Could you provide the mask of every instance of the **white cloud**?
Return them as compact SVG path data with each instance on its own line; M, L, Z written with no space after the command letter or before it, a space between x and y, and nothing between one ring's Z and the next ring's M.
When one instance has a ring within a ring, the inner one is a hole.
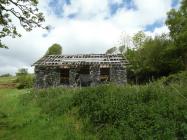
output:
M169 30L167 26L165 24L164 26L157 28L155 28L153 32L149 31L144 32L146 33L146 35L154 37L155 36L160 35L166 33L166 34L169 33Z
M157 21L164 21L166 18L166 14L169 9L171 9L171 0L134 0L134 3L137 9L136 10L130 9L120 9L114 17L112 17L114 22L116 23L123 28L128 32L133 32L138 30L142 30L146 25L151 24L152 24Z
M41 57L46 51L48 47L55 43L60 43L63 47L64 53L72 54L77 53L104 53L107 49L112 47L116 45L120 41L122 32L124 32L131 35L137 32L137 31L145 29L146 25L151 24L159 20L165 20L166 16L166 12L171 8L171 0L135 0L133 1L137 9L120 8L114 15L110 16L110 9L109 4L114 3L122 4L122 0L72 0L70 5L62 5L64 9L64 18L60 18L54 15L54 13L46 4L51 0L40 0L40 9L45 13L46 17L46 23L51 25L55 28L44 39L43 34L47 32L41 29L36 29L29 33L21 29L22 36L21 38L13 39L7 38L3 41L9 46L10 50L0 49L0 74L9 72L14 73L19 68L25 67L32 71L34 70L29 66L35 61ZM167 26L162 26L164 27L154 29L154 32L148 32L153 35L159 34L163 32L168 32ZM72 14L77 14L76 18L70 19L67 17Z
M100 21L102 20L86 21L81 21L78 20L74 21L69 21L64 24L62 24L62 26L57 27L49 37L49 38L53 38L56 42L60 42L62 45L64 49L64 53L100 53L105 52L107 48L112 47L118 41L121 31L110 23L111 22ZM57 34L61 34L60 36L56 36Z
M159 35L165 33L169 33L169 30L167 26L163 26L159 28L155 28L154 32L152 32L156 35Z
M71 5L64 5L64 15L66 16L77 13L79 14L77 15L79 18L88 19L95 17L100 18L107 17L109 15L109 11L110 9L108 7L108 0L101 0L103 1L99 0L72 0L71 3Z

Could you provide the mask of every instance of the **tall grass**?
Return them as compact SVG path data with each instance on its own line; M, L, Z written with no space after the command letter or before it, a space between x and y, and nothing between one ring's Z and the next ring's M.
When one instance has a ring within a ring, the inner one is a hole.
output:
M0 89L0 139L10 140L14 139L23 140L44 140L42 139L49 140L66 140L73 139L77 140L88 139L93 139L91 140L97 139L93 135L82 131L83 126L81 120L75 114L77 109L68 110L68 104L71 103L70 98L72 98L72 93L70 93L65 89L51 89L35 91L26 90L6 89Z
M76 94L74 98L74 104L79 107L79 115L83 118L87 118L92 126L93 131L102 139L121 139L125 138L134 139L182 139L187 138L187 101L175 91L170 87L165 87L161 85L155 83L143 86L130 86L124 87L108 85L110 86L101 86L95 89L85 89ZM187 92L182 92L184 87L182 88L177 88L178 91L186 97Z
M125 86L113 85L103 85L92 88L73 89L67 88L54 88L38 90L32 90L26 92L16 93L18 92L11 94L0 94L0 111L2 114L0 117L0 124L5 123L6 127L0 127L0 139L29 139L33 140L50 139L58 140L71 139L91 139L113 140L128 139L162 139L166 140L177 139L187 139L187 133L187 74L186 72L175 75L171 75L156 82L141 86L133 86L129 85ZM10 104L10 107L5 105Z
M177 75L173 75L167 78L164 78L159 81L141 86L133 86L103 85L93 88L71 89L67 89L59 88L35 91L30 95L34 96L43 113L47 114L52 117L57 116L62 116L69 113L77 119L81 120L82 128L85 132L91 133L100 139L139 139L183 139L187 138L187 90L185 74L184 73ZM70 113L73 109L73 113Z

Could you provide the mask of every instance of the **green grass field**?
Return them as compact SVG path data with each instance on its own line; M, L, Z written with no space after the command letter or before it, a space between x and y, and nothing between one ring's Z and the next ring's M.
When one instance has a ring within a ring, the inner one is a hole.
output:
M41 139L50 140L58 140L62 139L66 140L73 139L95 139L95 137L91 135L81 132L81 129L82 125L80 121L72 115L72 112L67 113L61 116L56 117L54 118L47 115L43 113L41 113L41 108L37 106L35 101L29 101L29 103L26 103L22 100L24 100L24 96L29 90L6 89L0 89L0 139L5 140L43 140Z
M94 140L99 139L104 140L137 139L165 139L163 140L180 139L182 140L187 138L187 73L185 72L164 78L154 83L140 86L130 86L104 85L93 88L72 89L68 88L55 88L39 90L29 89L20 90L16 89L0 89L0 140L86 140Z
M15 76L12 76L8 77L0 77L0 84L4 84L13 83L15 82L16 78Z

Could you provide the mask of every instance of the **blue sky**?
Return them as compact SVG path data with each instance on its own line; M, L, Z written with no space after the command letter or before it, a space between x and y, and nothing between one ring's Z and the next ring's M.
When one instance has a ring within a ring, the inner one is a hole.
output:
M108 17L113 16L121 9L135 10L134 11L138 10L133 0L122 0L119 2L110 2L108 3L109 11L109 15L108 14L106 18L105 16L105 19L108 19ZM64 5L71 6L72 2L72 0L50 0L48 4L48 5L53 13L59 18L64 18L64 8L63 10ZM144 31L149 31L153 32L155 28L158 28L163 26L165 21L163 19L159 19L161 20L158 20L153 23L147 23L147 25L145 27ZM79 12L75 12L68 15L67 18L74 19L78 16L79 16ZM178 5L180 0L172 0L171 5L174 8ZM102 1L101 2L102 4Z
M63 5L71 5L71 0L50 0L48 3L49 6L57 16L62 16L63 12ZM120 3L111 3L109 4L110 8L110 12L111 14L115 14L118 9L123 8L132 9L136 9L136 5L135 5L133 0L122 0L122 2ZM172 7L175 7L177 4L178 6L178 4L180 0L172 0Z
M161 21L156 21L152 24L149 24L145 26L145 30L143 31L148 31L152 32L156 29L154 28L159 28L163 26L165 24L164 21L160 20Z
M62 17L63 15L63 6L66 5L71 5L71 0L51 0L51 2L50 0L48 4L49 6L56 16Z
M50 0L48 4L49 6L55 14L55 15L59 17L63 17L63 10L64 12L63 7L65 5L71 5L71 0ZM133 0L124 0L120 3L111 3L109 4L110 10L110 14L112 15L116 13L118 9L123 8L132 9L136 9L136 7L133 2Z

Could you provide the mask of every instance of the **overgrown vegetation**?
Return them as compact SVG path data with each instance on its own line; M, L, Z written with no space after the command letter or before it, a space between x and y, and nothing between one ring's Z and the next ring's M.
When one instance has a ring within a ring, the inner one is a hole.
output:
M34 84L35 79L34 75L30 74L29 74L27 69L22 68L21 70L20 68L16 74L16 78L17 88L20 89L25 89L32 88Z
M78 112L81 117L88 119L89 125L88 127L90 131L98 135L99 139L125 139L123 138L132 139L183 139L187 138L187 117L186 119L187 111L187 90L186 86L187 78L185 78L187 73L183 73L171 76L154 83L142 86L129 86L125 87L117 86L101 86L95 89L90 89L90 88L82 90L74 96L74 105L80 108Z
M23 140L51 140L51 139L55 140L86 139L93 139L91 140L97 139L93 135L82 131L82 122L74 114L74 110L65 110L64 113L60 113L60 107L62 107L62 110L67 107L63 101L70 103L67 99L71 98L71 93L67 91L62 89L50 90L48 92L44 91L37 92L38 96L32 96L35 95L28 90L6 89L0 89L0 139L5 140L10 140L14 139ZM49 106L54 103L56 103L52 106ZM55 98L48 98L53 97Z
M139 84L149 82L159 78L163 76L167 76L170 74L178 72L185 69L184 64L182 60L182 57L179 57L176 52L176 46L174 45L174 41L167 36L169 35L164 35L153 37L155 38L147 37L145 36L143 32L138 33L134 36L140 36L138 39L139 43L135 43L138 44L137 47L132 49L128 48L124 55L126 56L129 61L129 64L127 68L128 72L128 80L133 83ZM143 36L145 38L140 38Z
M72 89L64 88L56 88L36 90L26 91L14 90L6 91L0 90L1 99L0 106L1 117L0 126L0 138L13 139L11 138L24 139L28 137L31 139L98 139L106 140L121 139L169 139L187 139L187 84L187 72L183 72L167 77L165 77L156 82L140 86L132 86L104 85L93 88ZM8 102L9 106L6 106Z
M176 47L176 51L175 52L177 56L182 58L182 61L185 66L186 71L187 69L187 36L187 4L187 0L182 0L181 3L180 8L176 10L177 9L173 9L169 11L168 16L166 21L166 25L167 25L170 31L170 36L173 40Z

